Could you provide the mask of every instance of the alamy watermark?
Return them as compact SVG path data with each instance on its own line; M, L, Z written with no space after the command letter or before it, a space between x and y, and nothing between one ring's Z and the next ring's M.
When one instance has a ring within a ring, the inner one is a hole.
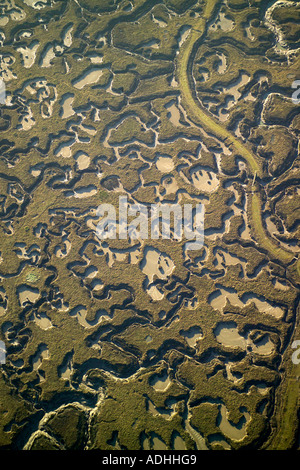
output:
M296 89L292 94L292 102L297 105L300 104L300 80L295 80L292 84L292 88L295 89Z
M6 349L5 344L4 342L0 340L0 365L3 364L5 364L6 360Z
M147 205L139 203L129 205L127 196L119 196L118 218L116 209L113 204L105 203L98 206L96 214L100 219L97 225L96 232L97 237L101 240L110 239L119 239L144 240L148 239L155 240L160 238L180 241L186 238L186 250L197 250L203 247L204 241L204 205L199 203L195 207L191 204L170 204L164 203Z
M6 102L6 88L5 83L1 78L0 81L0 104L5 104Z
M295 340L292 344L292 349L296 349L296 350L292 355L292 360L293 364L297 365L300 364L300 340Z

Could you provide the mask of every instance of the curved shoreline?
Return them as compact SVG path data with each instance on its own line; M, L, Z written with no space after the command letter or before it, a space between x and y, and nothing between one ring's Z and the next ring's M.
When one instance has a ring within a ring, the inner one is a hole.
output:
M256 177L261 178L263 175L262 165L257 160L249 148L243 143L236 138L220 123L219 123L204 110L194 96L189 72L191 68L191 57L195 46L197 42L205 33L207 25L213 14L218 2L208 2L202 16L199 20L197 27L192 28L190 33L178 55L177 62L176 76L182 96L182 104L189 114L191 119L208 131L213 133L224 142L228 145L236 149L239 154L248 162L253 178L251 196L251 217L257 241L269 254L285 264L290 263L295 259L295 254L284 249L277 245L267 234L264 229L261 216L261 207L262 203L259 193L259 189ZM298 258L297 267L298 277L300 274L300 261Z

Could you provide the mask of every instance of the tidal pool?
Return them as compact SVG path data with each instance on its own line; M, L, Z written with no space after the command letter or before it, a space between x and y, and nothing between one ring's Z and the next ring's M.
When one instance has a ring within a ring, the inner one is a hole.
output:
M171 172L174 168L174 163L172 157L162 155L158 157L156 161L156 165L157 169L163 173L167 173Z
M258 354L263 356L267 356L272 354L275 349L275 344L271 341L269 333L263 333L257 338L252 339L251 334L251 330L243 335L238 332L237 323L233 322L220 322L217 326L214 331L215 336L217 341L226 347L230 347L237 348ZM234 381L236 381L235 377L233 377L230 368L233 363L228 363L228 367L225 368L229 374L229 378Z
M17 289L20 304L23 308L27 302L33 303L33 304L37 301L40 296L40 292L37 288L33 288L29 286L25 285L19 285Z
M171 381L168 375L167 371L165 371L162 376L158 375L156 375L152 376L150 380L150 384L154 389L155 391L160 392L164 392L168 389L171 384Z
M221 404L220 407L220 420L219 427L222 433L226 436L235 441L239 441L245 438L247 434L247 427L251 417L249 413L245 409L243 412L243 417L237 425L231 423L228 418L228 413L227 409L225 405Z
M182 331L179 333L183 336L190 347L195 348L197 345L198 340L202 339L203 338L203 334L200 328L201 327L195 326L193 327L192 327L187 331Z
M87 85L89 85L97 83L101 76L102 76L103 72L102 70L95 68L86 71L76 79L72 83L75 88L80 89L84 88Z
M220 287L209 296L208 301L213 308L222 312L226 306L227 300L234 306L238 307L242 309L247 305L254 303L259 312L268 314L273 316L277 319L283 318L284 312L283 308L274 305L265 299L259 297L253 293L245 293L240 297L237 292L231 289L224 287Z

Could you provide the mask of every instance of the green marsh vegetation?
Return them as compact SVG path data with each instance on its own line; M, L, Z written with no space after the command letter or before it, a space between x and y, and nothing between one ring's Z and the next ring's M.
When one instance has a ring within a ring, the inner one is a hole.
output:
M0 24L1 51L0 72L8 91L7 104L0 107L0 278L0 336L7 348L7 363L0 368L1 414L0 447L6 449L94 449L187 448L231 449L291 448L295 445L299 370L291 362L291 341L298 338L298 191L298 107L291 102L291 85L298 69L296 6L264 10L262 2L228 1L226 6L220 2L166 0L162 3L139 0L132 2L60 1L34 7L15 0L17 20L5 3ZM96 210L102 202L118 207L119 195L127 196L129 203L203 203L205 207L205 242L201 250L187 251L184 240L99 240L95 233L98 220ZM281 28L285 44L279 41L274 29ZM146 270L147 253L154 255Z

